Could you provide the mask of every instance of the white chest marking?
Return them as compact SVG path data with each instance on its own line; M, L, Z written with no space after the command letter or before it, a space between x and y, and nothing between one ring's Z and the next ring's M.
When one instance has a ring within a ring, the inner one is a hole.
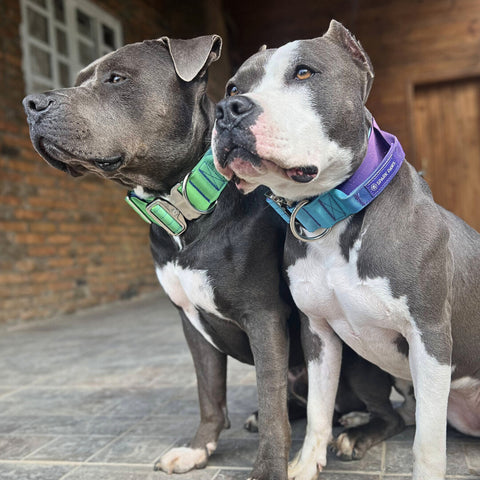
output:
M361 246L361 239L357 240L351 250L348 263L343 256L339 248L338 240L345 227L342 223L333 228L330 234L320 240L308 244L306 257L297 260L288 270L292 294L297 305L313 322L325 319L340 337L359 354L395 376L409 380L411 376L407 357L399 352L395 343L399 333L406 337L414 325L405 297L395 298L392 294L388 278L363 279L358 276L357 265L358 252Z
M185 269L179 266L174 262L170 262L162 267L156 267L157 278L167 294L175 305L183 309L187 317L192 324L212 346L218 349L210 335L205 330L200 319L198 308L222 318L224 318L218 311L214 301L214 293L207 274L207 271L203 270Z

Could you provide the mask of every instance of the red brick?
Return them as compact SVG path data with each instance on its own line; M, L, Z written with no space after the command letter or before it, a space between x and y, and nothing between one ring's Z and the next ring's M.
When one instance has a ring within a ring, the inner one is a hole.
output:
M45 242L45 236L40 234L34 233L20 233L16 234L16 239L17 243L22 244L41 244Z

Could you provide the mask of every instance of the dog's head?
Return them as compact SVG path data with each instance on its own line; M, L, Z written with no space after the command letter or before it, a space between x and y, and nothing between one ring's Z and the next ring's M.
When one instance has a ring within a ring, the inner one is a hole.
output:
M373 71L369 58L355 38L338 22L332 21L326 34L318 38L293 42L276 49L262 49L244 63L227 85L226 98L217 105L216 122L213 134L213 148L218 170L229 179L233 177L239 189L246 193L263 184L271 188L275 194L295 200L320 194L336 186L347 178L360 164L366 152L369 122L365 104L373 79Z
M165 38L127 45L95 61L80 72L74 87L26 96L23 102L30 128L31 139L36 150L51 165L74 176L90 172L116 181L130 188L140 186L153 191L163 191L176 181L171 178L184 174L193 166L187 164L190 157L197 160L205 148L204 136L208 131L211 113L206 97L207 67L220 56L221 40L216 34L187 40L176 40Z

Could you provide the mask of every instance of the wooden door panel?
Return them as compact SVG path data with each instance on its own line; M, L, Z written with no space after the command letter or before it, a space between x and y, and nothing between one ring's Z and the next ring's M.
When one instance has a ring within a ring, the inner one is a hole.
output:
M462 218L474 228L480 231L480 78L427 85L415 88L414 107L416 164L424 173L436 201Z

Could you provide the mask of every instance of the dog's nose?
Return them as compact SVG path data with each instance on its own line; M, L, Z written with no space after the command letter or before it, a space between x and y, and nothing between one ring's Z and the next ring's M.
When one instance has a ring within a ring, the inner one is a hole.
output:
M24 98L22 102L26 113L30 117L37 118L47 112L55 102L54 98L48 95L44 94L31 94Z
M239 121L250 113L254 105L250 99L244 96L234 96L228 97L219 102L216 107L216 115L217 125L221 128L229 129L237 125Z

